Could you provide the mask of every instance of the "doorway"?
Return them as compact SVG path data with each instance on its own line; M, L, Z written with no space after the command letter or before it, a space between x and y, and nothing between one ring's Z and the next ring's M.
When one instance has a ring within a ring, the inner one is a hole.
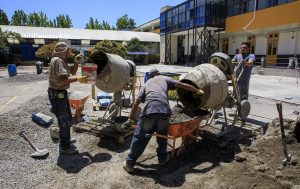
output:
M266 59L266 63L271 64L276 64L277 60L278 41L278 37L279 37L277 33L275 34L268 34L267 45Z

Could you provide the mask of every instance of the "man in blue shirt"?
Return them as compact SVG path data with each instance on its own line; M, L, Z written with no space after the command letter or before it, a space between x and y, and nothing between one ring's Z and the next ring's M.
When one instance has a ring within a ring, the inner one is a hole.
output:
M149 73L150 79L146 82L144 86L141 90L137 98L136 102L134 102L128 121L124 124L132 125L136 121L132 120L136 112L138 106L141 102L145 104L144 108L140 116L140 120L138 121L137 128L134 134L131 144L130 151L126 159L126 161L123 167L129 173L134 172L134 166L138 158L143 152L151 137L146 137L145 134L150 134L156 131L159 134L164 135L168 134L169 119L172 112L169 105L168 96L168 90L173 90L177 88L181 88L195 93L192 95L195 97L203 95L204 93L203 91L196 88L191 85L177 81L165 76L160 75L160 72L156 69L152 69ZM157 152L159 164L162 165L166 164L169 159L169 156L167 152L167 139L163 138L157 137L157 141L158 145Z
M253 65L255 62L255 56L254 54L250 54L250 43L248 42L243 42L241 46L241 52L240 54L236 54L232 60L233 65L234 64L238 64L236 71L237 83L240 97L240 101L244 100L248 100L249 89L249 85L250 81L251 73Z

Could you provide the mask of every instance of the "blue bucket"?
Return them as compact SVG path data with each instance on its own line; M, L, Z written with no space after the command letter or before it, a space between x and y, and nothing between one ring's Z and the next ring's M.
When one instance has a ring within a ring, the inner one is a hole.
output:
M8 64L7 67L9 76L12 77L17 75L17 69L15 64Z

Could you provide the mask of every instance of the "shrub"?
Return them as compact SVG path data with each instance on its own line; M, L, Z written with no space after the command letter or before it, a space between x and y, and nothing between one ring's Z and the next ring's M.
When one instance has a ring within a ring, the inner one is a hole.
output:
M103 52L112 54L116 54L124 58L126 57L127 53L127 49L120 43L113 41L106 40L99 42L94 46L93 50L98 50Z
M156 64L160 62L160 54L149 54L148 57L148 63L151 64Z

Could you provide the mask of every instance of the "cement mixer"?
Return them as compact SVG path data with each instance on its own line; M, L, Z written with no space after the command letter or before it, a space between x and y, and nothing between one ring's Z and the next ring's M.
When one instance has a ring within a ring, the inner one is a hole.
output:
M186 74L180 76L179 81L190 84L200 89L204 90L205 94L198 99L194 98L191 93L187 93L186 91L182 90L177 90L179 98L183 105L188 106L194 108L201 108L210 110L212 114L211 115L210 119L207 120L207 124L211 124L212 120L215 116L215 115L222 107L223 109L226 122L226 126L228 125L227 120L226 114L225 107L236 107L236 111L234 115L234 120L232 126L237 121L238 117L245 118L249 115L250 111L250 103L246 100L241 102L239 98L239 93L238 91L235 73L229 56L223 53L218 52L213 54L210 58L209 63L204 64L194 67L194 70ZM231 93L228 86L234 87Z
M113 103L109 104L104 114L103 118L100 118L104 122L114 123L117 118L121 116L121 110L123 105L122 92L124 90L131 90L132 98L133 102L135 99L135 85L136 67L133 61L124 59L118 55L114 54L105 53L100 51L95 51L91 53L90 59L93 63L97 65L97 74L95 82L95 86L99 89L105 92L110 93L114 93L112 101ZM121 124L115 124L117 131L126 133L128 131L118 129L121 127L117 127ZM110 112L106 118L107 112Z

